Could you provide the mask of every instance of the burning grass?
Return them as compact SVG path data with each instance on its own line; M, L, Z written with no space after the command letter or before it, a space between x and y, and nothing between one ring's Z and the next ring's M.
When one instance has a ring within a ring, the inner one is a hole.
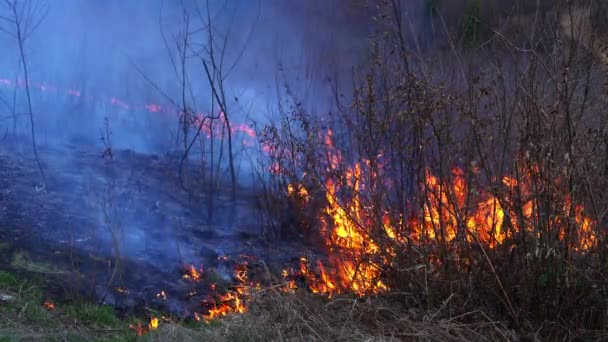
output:
M333 297L345 293L367 298L371 295L399 293L404 290L422 298L404 300L414 307L440 307L459 317L466 317L470 311L489 310L509 318L521 330L522 319L534 321L536 315L552 319L559 308L572 313L577 312L582 316L566 325L555 324L558 330L579 326L600 327L605 303L600 298L605 288L603 268L594 258L601 252L606 236L595 219L573 192L554 190L568 188L563 178L543 175L545 166L523 162L516 163L514 175L504 175L488 179L478 167L453 167L440 178L427 167L423 172L413 197L400 207L386 198L393 184L389 168L380 161L363 160L349 165L334 144L330 130L320 148L327 156L324 169L311 171L323 182L306 186L306 177L286 187L286 194L300 211L318 212L317 221L312 222L312 229L319 232L327 257L316 260L301 257L299 271L289 273L303 279L311 292ZM554 305L534 307L556 295L562 297ZM570 300L571 295L586 299L591 307ZM549 198L542 198L540 188L553 188ZM489 298L478 300L471 296L482 295Z
M223 315L219 318L200 322L170 317L156 311L146 320L131 317L123 320L117 318L112 308L87 302L72 303L54 302L54 309L50 310L44 305L52 300L43 298L39 285L21 276L6 272L0 272L0 293L10 293L14 296L11 302L0 302L0 341L24 340L127 341L247 341L292 340L313 341L344 340L353 341L378 340L393 341L406 339L452 341L475 340L510 340L516 336L501 323L489 320L482 312L472 312L460 317L448 317L445 308L437 311L431 316L402 306L388 296L363 299L351 296L338 296L330 300L301 290L285 291L285 283L261 288L251 292L247 302L247 312L236 315Z

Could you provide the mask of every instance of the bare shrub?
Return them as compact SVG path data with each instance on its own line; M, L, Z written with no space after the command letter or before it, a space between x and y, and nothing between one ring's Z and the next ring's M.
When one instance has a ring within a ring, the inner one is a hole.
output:
M602 90L603 73L577 35L565 36L557 23L564 17L577 14L569 1L535 23L524 46L496 30L492 43L475 50L462 50L452 43L450 52L433 59L422 53L415 54L405 45L403 17L390 2L382 11L378 33L372 40L369 62L355 73L352 97L337 114L322 118L304 112L295 99L291 108L284 109L280 121L266 129L263 136L284 194L292 193L291 199L305 197L303 205L289 207L305 218L304 225L325 239L330 266L334 267L334 292L353 291L360 294L380 292L387 289L415 294L414 304L428 310L445 305L450 313L456 315L480 307L522 330L542 326L541 336L548 337L605 328L607 310L605 214L608 207L603 189L607 186L606 123ZM293 196L293 188L306 188L304 196Z

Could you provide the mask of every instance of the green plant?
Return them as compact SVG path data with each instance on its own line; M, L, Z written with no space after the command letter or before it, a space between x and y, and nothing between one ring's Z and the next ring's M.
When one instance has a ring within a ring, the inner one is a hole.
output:
M65 313L75 320L85 324L90 325L113 327L117 327L120 325L120 321L116 316L112 307L106 306L102 306L90 303L82 303L72 304L64 306L63 309Z

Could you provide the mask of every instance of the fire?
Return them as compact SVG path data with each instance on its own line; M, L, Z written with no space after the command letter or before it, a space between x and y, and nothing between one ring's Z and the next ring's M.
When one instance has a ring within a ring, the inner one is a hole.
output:
M157 317L152 317L150 320L149 326L150 330L155 330L157 329L159 325L159 321Z
M430 244L443 245L456 250L462 244L482 244L483 248L495 248L522 231L539 239L535 220L540 204L534 193L534 175L540 168L536 166L529 167L527 174L523 169L518 172L519 178L505 176L496 181L505 188L499 191L489 191L479 185L472 184L471 177L477 175L479 170L472 169L470 178L462 168L454 167L445 178L441 178L426 170L418 190L422 197L420 208L407 213L392 210L388 208L376 208L384 202L367 205L370 201L368 189L373 189L382 165L372 171L369 160L362 160L348 167L339 150L334 147L332 131L325 136L327 156L327 178L325 182L325 205L319 218L321 232L325 241L328 254L327 266L318 261L313 270L307 258L300 258L300 273L306 280L311 292L331 295L347 292L362 295L379 293L390 289L383 278L383 268L390 265L398 250L407 248L409 244ZM582 205L574 205L570 195L565 195L562 202L561 215L549 220L549 229L557 232L562 240L568 241L572 250L583 252L597 245L598 240L592 228L596 223L586 216ZM290 184L287 188L287 194L291 197L308 198L308 191L300 184ZM576 229L565 229L572 226Z
M208 321L226 316L230 314L239 314L247 312L246 303L250 296L251 291L255 288L259 287L259 284L250 282L248 276L248 263L246 259L235 265L234 276L238 283L223 294L218 294L216 284L210 284L210 288L214 292L212 296L212 300L204 302L209 307L206 314L195 314L195 319L198 320L202 319Z
M151 317L148 324L144 325L141 321L139 321L135 324L131 324L129 325L129 329L133 331L138 336L142 336L147 334L159 328L159 321L158 317Z
M44 301L43 306L46 309L50 311L53 311L55 308L55 304L51 301L47 299L47 300Z
M71 97L80 98L88 101L93 100L99 100L107 103L112 106L121 110L129 110L146 111L149 113L160 113L169 114L173 116L179 116L181 112L172 106L166 106L155 103L139 104L129 103L123 100L113 96L105 97L92 94L85 96L83 94L83 90L73 87L65 88L61 89L54 85L45 83L29 82L28 85L33 89L48 93L64 94ZM243 134L246 139L243 142L245 146L253 146L253 141L257 141L257 134L253 128L244 123L232 122L231 132ZM13 81L6 78L0 78L0 85L11 87L23 88L26 84L25 80L20 79ZM199 128L202 118L207 115L203 113L196 113L191 123L194 128ZM221 131L221 126L225 124L223 116L219 119L214 121L218 127L215 131ZM203 129L209 138L209 128L207 124Z
M292 274L294 274L293 270L291 270L283 269L281 275L283 280L283 284L280 288L281 291L286 292L293 292L298 289L298 287L295 281L296 280L294 280L290 278Z
M195 267L191 265L187 265L186 268L185 272L182 276L182 278L194 281L194 282L198 282L200 281L202 277L201 272L202 274L202 267L200 271L195 268Z
M310 197L307 190L303 185L299 184L296 185L292 184L288 184L287 188L289 197L296 197L300 199L305 202L307 202L308 201ZM278 168L276 171L278 172Z

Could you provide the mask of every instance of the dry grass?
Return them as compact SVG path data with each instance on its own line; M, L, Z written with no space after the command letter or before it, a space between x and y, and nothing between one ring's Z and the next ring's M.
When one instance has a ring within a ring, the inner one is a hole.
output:
M442 308L428 312L401 307L392 297L400 294L365 299L349 297L340 297L328 300L305 292L291 293L283 293L275 291L267 291L256 296L248 313L229 317L212 323L200 329L189 329L175 325L163 326L147 338L151 341L175 340L184 341L340 341L505 341L517 340L517 336L500 322L492 321L482 312L478 311L450 318Z
M305 204L273 200L279 228L295 226L312 240L324 231L327 222L355 227L358 234L377 245L380 252L369 252L358 260L347 253L338 257L357 265L361 259L382 260L378 276L391 290L412 293L412 297L389 300L390 306L377 299L355 304L352 317L316 311L312 322L303 314L302 336L327 337L337 339L342 331L380 336L425 338L427 328L442 339L512 339L510 334L493 335L484 330L478 337L470 322L482 322L494 327L487 316L509 323L520 335L541 340L584 338L594 340L606 334L607 323L608 197L605 190L608 184L608 117L604 108L606 75L601 57L591 50L590 40L602 41L607 37L582 26L576 30L571 25L580 22L581 4L561 0L554 11L538 12L538 20L528 23L521 38L497 31L491 40L473 49L451 41L449 51L414 52L406 43L409 32L403 28L399 10L393 6L380 7L385 14L371 43L369 61L354 72L353 89L336 89L336 98L348 94L336 113L329 115L309 113L288 90L278 119L261 133L279 173L266 188L277 189L277 198L289 192L287 184L302 184L310 195ZM484 214L485 221L469 226L468 216L478 210L486 194L498 199L503 214ZM434 238L416 238L431 203L449 213L428 222ZM491 241L481 242L480 230L500 236L502 242L491 248ZM388 219L399 238L387 238L384 216ZM372 325L354 315L368 307ZM588 220L589 226L576 222L576 207ZM438 190L427 177L427 170L441 181ZM340 244L330 240L328 252L336 254ZM517 181L512 188L504 186L504 175ZM398 301L418 311L395 308ZM336 215L323 209L330 206L345 214ZM345 328L337 332L323 329L326 325ZM455 179L468 185L456 192ZM584 235L596 237L593 244L584 243ZM296 311L306 312L307 306L298 305ZM434 308L446 307L433 316ZM454 168L464 176L455 176Z

